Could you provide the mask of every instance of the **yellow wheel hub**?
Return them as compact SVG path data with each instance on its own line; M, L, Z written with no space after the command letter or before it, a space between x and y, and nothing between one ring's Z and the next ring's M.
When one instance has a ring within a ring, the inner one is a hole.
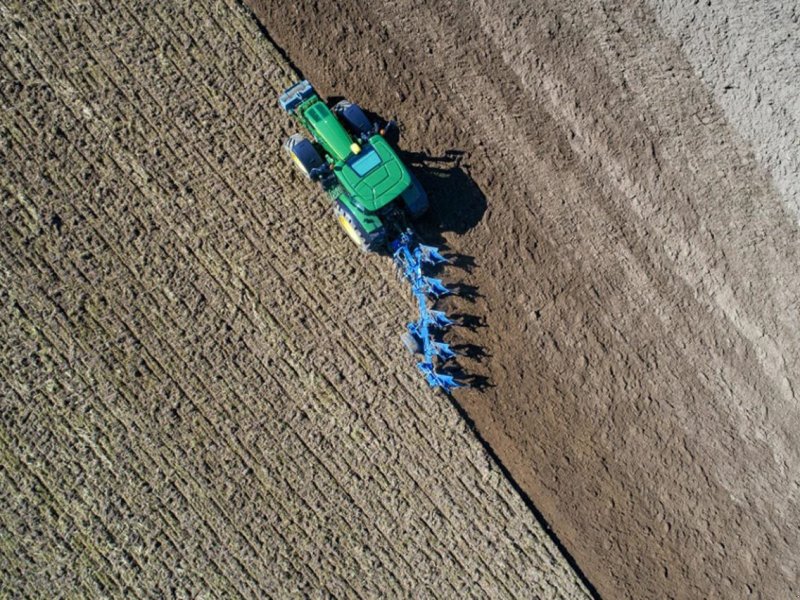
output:
M304 174L308 174L308 172L305 167L294 152L290 152L291 156L293 160L297 166Z
M352 240L355 243L359 246L362 246L363 242L358 232L346 217L344 214L338 214L338 221L340 225L345 232Z

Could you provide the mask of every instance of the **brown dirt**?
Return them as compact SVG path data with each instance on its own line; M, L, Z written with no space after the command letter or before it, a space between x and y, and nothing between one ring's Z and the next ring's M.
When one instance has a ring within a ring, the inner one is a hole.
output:
M384 259L364 260L338 230L320 190L298 177L279 148L290 123L277 107L277 95L296 75L260 33L251 14L235 2L4 1L0 8L0 587L0 598L522 597L583 598L588 591L447 399L430 392L400 348L397 332L412 313L407 295Z
M663 35L651 13L638 3L477 0L473 3L392 1L250 1L274 41L323 93L344 95L404 123L404 147L445 161L426 163L437 211L425 231L442 237L467 267L450 275L474 287L473 301L453 299L450 308L477 316L475 329L455 332L454 340L482 347L486 356L463 361L467 370L487 378L491 387L456 393L481 433L543 514L601 594L608 597L797 597L800 526L797 384L800 371L799 235L795 221L750 148L730 125L675 43ZM449 149L465 153L448 163Z

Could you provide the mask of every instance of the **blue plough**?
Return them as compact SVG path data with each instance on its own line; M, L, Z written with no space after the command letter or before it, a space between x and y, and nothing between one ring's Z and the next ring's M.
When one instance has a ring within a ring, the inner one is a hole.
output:
M417 243L411 231L405 231L390 245L394 260L403 276L410 282L412 291L418 303L419 313L418 320L407 325L407 332L403 336L404 343L411 351L422 355L422 360L417 363L417 367L431 387L443 389L447 393L461 385L453 376L443 373L437 372L436 364L443 363L454 357L455 353L448 344L434 339L433 332L445 329L454 323L442 311L434 310L428 305L429 299L434 302L440 297L450 293L449 289L438 279L423 275L423 264L437 265L448 262L446 258L440 254L437 248Z

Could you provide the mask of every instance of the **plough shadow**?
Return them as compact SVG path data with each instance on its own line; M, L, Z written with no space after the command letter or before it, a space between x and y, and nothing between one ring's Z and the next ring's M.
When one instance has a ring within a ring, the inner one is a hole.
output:
M422 243L437 246L449 261L445 268L455 267L469 274L477 267L473 256L454 252L448 245L444 234L450 232L463 235L480 223L487 209L486 197L461 165L466 153L458 150L448 150L441 156L433 156L419 152L400 151L399 154L419 180L429 197L430 211L414 225ZM464 384L480 392L494 386L486 376L467 373L459 364L452 364L443 370ZM482 362L490 356L483 347L474 344L456 342L451 346L459 355L475 362ZM472 303L482 296L477 286L457 281L446 281L453 295ZM463 312L449 315L456 326L475 331L486 326L485 318Z

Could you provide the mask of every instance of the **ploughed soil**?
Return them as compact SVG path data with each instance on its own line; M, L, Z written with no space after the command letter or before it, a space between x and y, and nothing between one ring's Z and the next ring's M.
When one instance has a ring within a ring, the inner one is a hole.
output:
M431 195L434 213L420 226L427 239L443 244L458 259L443 272L446 280L463 282L448 309L465 315L466 326L453 331L450 339L468 355L460 363L476 384L454 396L600 594L607 597L796 597L798 593L798 466L799 249L797 225L764 168L715 103L703 81L646 7L628 2L478 0L465 2L249 1L270 36L323 95L343 95L402 123L402 145Z

